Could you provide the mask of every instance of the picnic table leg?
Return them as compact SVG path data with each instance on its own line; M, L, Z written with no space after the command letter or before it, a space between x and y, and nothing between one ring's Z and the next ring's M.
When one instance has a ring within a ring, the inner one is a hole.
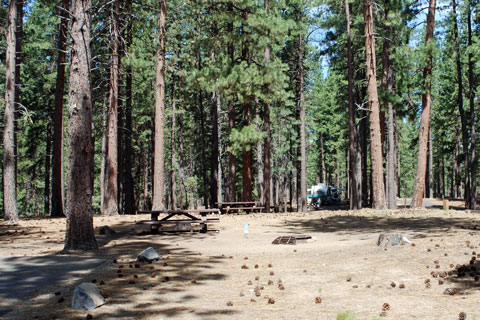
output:
M153 224L151 225L150 226L150 232L154 234L158 233L158 231L159 225ZM154 221L158 221L158 214L154 213L152 213L151 216L151 220Z
M201 217L202 223L200 223L201 228L200 233L206 233L207 231L207 225L206 221L207 223L206 213L201 213Z

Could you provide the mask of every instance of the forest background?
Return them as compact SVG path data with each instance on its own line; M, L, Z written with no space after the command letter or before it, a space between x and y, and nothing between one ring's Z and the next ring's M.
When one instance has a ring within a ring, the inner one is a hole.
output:
M419 154L426 162L424 197L466 198L468 208L475 207L476 189L478 97L476 89L480 72L480 51L477 1L438 1L407 0L351 1L327 0L255 1L249 0L227 1L93 1L91 9L91 58L93 154L90 170L93 183L93 206L96 213L129 213L152 208L154 181L164 185L164 207L215 206L215 202L223 200L257 200L279 210L286 203L304 210L306 187L320 182L345 188L351 196L352 162L357 169L356 189L360 200L350 208L369 207L373 201L372 171L365 31L366 21L365 8L370 2L374 18L380 111L382 163L387 188L398 197L412 197L417 171L420 120L424 107L422 97L431 93L432 106L427 155ZM54 171L65 167L66 147L56 126L67 141L68 76L71 39L68 33L70 29L69 1L18 1L16 70L15 139L15 164L18 212L23 216L63 215L63 174ZM156 76L161 39L165 40L164 171L161 179L154 179ZM3 1L0 10L2 24L0 47L6 49L8 22L8 1ZM428 10L433 1L436 12L434 41L425 41ZM5 52L0 50L0 75L6 75ZM166 12L164 33L159 25L160 12ZM6 85L3 79L0 83L2 105ZM431 59L432 75L424 73ZM353 115L349 114L350 102L353 107ZM63 78L58 73L65 66Z

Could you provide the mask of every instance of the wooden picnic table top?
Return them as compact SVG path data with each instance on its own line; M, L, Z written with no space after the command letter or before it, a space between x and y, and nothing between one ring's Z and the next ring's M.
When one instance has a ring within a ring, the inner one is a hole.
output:
M194 213L214 213L219 211L219 209L200 209L176 210L169 210L165 209L163 210L141 210L137 212L140 213L149 213L147 214L155 213L153 214L160 213L175 214Z

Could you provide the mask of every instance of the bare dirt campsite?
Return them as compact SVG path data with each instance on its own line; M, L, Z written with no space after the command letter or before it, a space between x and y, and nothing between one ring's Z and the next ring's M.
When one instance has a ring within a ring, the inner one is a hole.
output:
M40 219L20 220L17 225L0 224L0 256L4 263L15 265L15 259L53 262L28 276L15 277L14 265L0 276L0 287L13 280L13 288L1 292L2 319L300 319L370 319L460 319L464 313L468 319L480 318L479 265L476 259L480 256L480 216L469 211L419 210L402 209L387 211L364 210L358 211L318 211L306 213L292 213L223 215L214 227L219 232L150 234L147 226L134 224L149 216L94 217L99 250L76 253L75 260L65 265L49 283L42 283L26 296L15 297L15 289L37 281L55 267L55 257L64 247L65 219ZM104 305L92 311L75 311L71 309L72 291L80 282L95 282L107 300ZM383 232L403 233L412 243L384 248L377 247L378 235ZM136 262L137 253L152 246L164 259L150 264ZM272 241L279 236L308 235L312 239L292 245L273 245ZM76 271L74 261L98 261L91 269ZM98 229L106 224L118 233L110 235L98 235ZM250 225L245 235L245 223Z

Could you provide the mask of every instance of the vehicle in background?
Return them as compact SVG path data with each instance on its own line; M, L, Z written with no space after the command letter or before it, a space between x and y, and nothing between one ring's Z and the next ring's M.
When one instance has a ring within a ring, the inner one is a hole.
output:
M307 205L310 210L319 209L322 205L337 204L341 202L343 195L344 189L333 186L326 185L321 183L313 186L307 190L308 192Z

